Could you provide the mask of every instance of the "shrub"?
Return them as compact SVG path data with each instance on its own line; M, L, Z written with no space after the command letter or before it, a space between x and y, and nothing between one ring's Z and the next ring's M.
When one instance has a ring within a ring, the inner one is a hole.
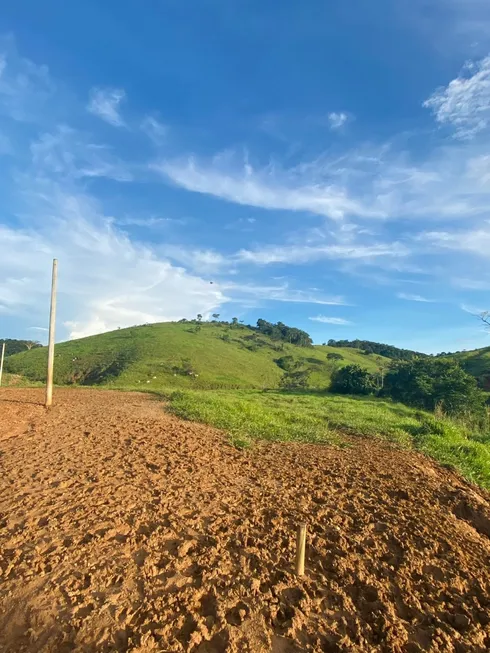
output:
M358 365L349 365L336 371L332 377L332 381L330 391L343 394L359 394L364 395L376 392L375 378L369 372Z
M339 361L344 360L344 357L340 354L335 352L331 352L327 354L327 360Z
M292 355L287 355L275 360L276 364L282 369L286 371L291 371L298 367L298 363L295 360Z
M285 372L280 382L280 386L284 389L289 390L304 389L308 387L309 382L310 370L308 369L293 369Z

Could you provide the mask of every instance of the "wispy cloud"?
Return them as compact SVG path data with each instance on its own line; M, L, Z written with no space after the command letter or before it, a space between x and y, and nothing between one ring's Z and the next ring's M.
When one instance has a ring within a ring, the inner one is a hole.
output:
M147 115L141 123L141 128L149 137L155 144L159 145L163 142L167 135L169 130L168 126L161 122L153 116Z
M462 74L457 78L451 81L447 87L441 87L423 104L434 112L437 121L442 124L448 124L455 128L455 134L458 138L467 139L474 137L477 133L487 128L490 122L490 56L474 64L468 64Z
M20 57L17 52L14 39L10 37L0 37L0 111L16 121L31 122L38 122L48 101L53 95L55 91L55 86L52 80L47 66L37 65L31 61Z
M166 257L178 263L182 264L185 268L203 273L211 273L220 270L227 262L227 258L223 255L213 250L207 249L188 248L176 245L163 245L158 250Z
M485 309L481 307L477 307L473 305L469 305L463 302L460 306L461 310L477 317L481 315L486 312L487 309Z
M338 130L346 123L348 119L348 115L343 112L333 112L328 115L331 130Z
M309 317L309 320L317 322L323 323L340 326L348 326L354 323L343 318L334 317L330 317L319 315L315 317Z
M401 293L397 293L397 297L400 299L408 301L418 302L425 303L432 303L435 301L430 299L429 299L417 294L411 294L405 293L399 292Z
M490 290L490 279L478 279L460 278L452 279L452 284L457 287L469 290L482 291L486 291Z
M251 298L254 302L261 301L274 301L292 303L317 304L320 305L348 305L345 299L340 296L327 296L323 294L309 290L302 290L291 288L289 284L285 283L277 286L267 286L256 284L248 284L228 282L223 282L220 287L237 301L241 302L246 298L249 303Z
M130 166L118 158L108 146L92 143L81 133L64 125L60 125L54 132L42 134L31 146L32 161L42 174L47 174L74 179L102 177L108 178L123 182L133 181L133 176Z
M141 217L130 215L115 219L117 225L122 227L133 226L149 229L155 229L172 226L173 225L186 225L186 219L174 218L168 218L152 216L150 217Z
M444 249L457 250L479 255L483 257L490 257L490 226L487 222L480 228L467 230L465 231L460 230L456 231L441 231L425 232L419 235L419 240Z
M103 120L116 127L123 127L125 123L119 111L119 106L125 98L125 92L123 89L111 88L93 88L90 93L90 97L87 109L91 113L99 117Z
M54 182L44 180L38 192L31 186L32 199L33 223L37 227L23 231L5 226L0 227L0 311L13 313L20 319L42 321L45 317L45 310L49 297L51 258L59 258L59 321L69 337L76 338L130 325L178 319L212 311L229 300L217 284L211 285L205 279L174 266L151 247L133 242L114 226L114 221L106 217L95 200L81 193L68 193ZM60 336L63 331L62 326L58 331Z
M383 214L350 197L345 188L335 184L333 179L320 182L312 181L312 170L309 175L299 170L284 171L271 167L257 171L249 164L245 164L241 170L232 171L229 161L218 158L209 164L202 164L192 157L183 161L167 161L151 166L159 173L181 187L191 191L214 196L238 204L278 210L304 211L338 220L347 215L357 215L367 217L379 217Z
M277 263L285 263L296 264L309 263L323 259L354 260L370 260L382 257L404 257L409 254L409 250L403 243L395 242L394 243L367 245L339 245L335 244L315 246L311 245L287 246L268 246L254 250L240 250L236 256L237 261L261 265L267 265Z

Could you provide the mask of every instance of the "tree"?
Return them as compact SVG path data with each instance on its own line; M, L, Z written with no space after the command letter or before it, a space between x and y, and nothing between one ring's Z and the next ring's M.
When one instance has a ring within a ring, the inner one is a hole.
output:
M238 318L236 317L232 317L232 323L231 323L233 327L239 326L238 325Z
M10 339L9 338L0 340L0 348L3 341L6 344L5 355L7 357L11 355L35 348L42 347L42 344L37 341L28 340L24 340Z
M442 359L425 358L395 363L386 374L383 393L398 401L423 409L432 410L439 406L446 414L459 415L471 412L475 415L483 415L484 411L485 394L477 388L477 381L460 367L455 361Z
M215 313L213 314L212 315L213 320L218 321L220 316L220 314Z
M202 314L197 314L197 321L198 323L202 322L203 317Z
M342 394L358 394L365 395L374 393L376 389L375 379L367 370L358 365L348 365L336 371L332 377L330 391Z

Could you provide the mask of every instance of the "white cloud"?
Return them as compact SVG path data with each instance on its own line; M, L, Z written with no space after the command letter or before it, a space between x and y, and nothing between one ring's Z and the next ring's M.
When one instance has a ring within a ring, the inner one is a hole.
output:
M226 257L215 251L207 249L185 248L187 247L172 245L163 245L158 250L165 256L185 266L186 269L190 269L195 271L211 273L220 269L227 261Z
M92 88L90 95L90 99L87 108L89 112L99 117L110 124L116 127L123 127L125 123L119 111L119 106L125 98L125 92L123 89L111 88Z
M259 265L265 265L277 263L284 263L297 264L308 263L324 259L363 260L371 260L381 257L406 257L409 253L408 248L400 242L369 245L316 245L268 246L254 250L240 250L236 256L237 260L244 263L251 263Z
M416 294L412 294L404 293L401 292L396 294L399 299L410 301L425 303L433 303L434 300L428 299L420 295Z
M317 322L329 324L333 325L344 326L352 325L353 322L342 318L332 317L328 317L321 315L314 317L310 317L309 320Z
M490 226L483 226L472 230L462 231L442 231L424 232L418 236L419 240L433 245L443 249L457 250L485 257L490 257Z
M481 291L485 291L490 290L490 279L476 279L460 278L452 279L452 284L457 287L469 290Z
M490 123L490 56L475 64L468 64L463 74L451 81L447 87L441 87L424 103L425 107L432 109L438 122L442 124L448 124L454 127L456 136L463 139L468 139L473 137L479 132L487 128Z
M129 166L122 161L106 146L92 143L87 141L83 134L62 124L52 133L46 133L40 136L31 146L32 159L35 166L44 174L56 175L58 178L67 177L72 179L102 177L110 178L122 182L132 181L133 176Z
M16 51L15 42L12 37L0 37L0 111L16 121L29 122L37 122L42 114L48 101L53 95L55 91L55 86L51 79L48 68L42 65L38 66L31 61L20 57Z
M141 124L141 128L149 137L154 143L158 145L162 143L168 133L168 126L164 124L152 116L148 115L143 120Z
M162 228L163 227L168 227L172 225L186 225L186 219L174 218L167 218L154 216L148 217L141 217L130 215L121 218L117 218L116 224L120 226L133 226L150 229Z
M350 197L345 188L335 184L333 179L313 180L312 170L296 170L284 171L271 167L256 171L247 162L240 171L233 171L230 162L225 158L218 157L209 165L199 163L192 157L184 161L168 161L152 166L159 173L181 187L191 191L214 196L234 203L268 209L299 211L304 211L338 220L347 215L355 215L367 217L380 217L384 214Z
M37 204L37 229L21 231L4 226L0 227L0 288L0 309L15 314L20 318L40 321L45 318L49 300L51 260L56 256L59 260L59 321L58 338L65 331L71 338L80 337L129 325L178 319L212 311L228 300L218 286L172 265L168 261L157 256L151 248L130 241L126 235L116 229L111 221L105 218L96 202L87 196L67 194L57 186L43 187L44 204Z
M331 130L337 130L341 128L348 120L348 115L343 112L336 113L338 112L333 112L328 115Z
M477 317L487 312L485 308L477 307L463 303L463 304L460 305L461 310Z
M221 285L222 290L232 295L235 301L250 303L250 299L257 301L274 301L292 303L300 303L324 305L348 305L342 296L328 296L308 290L305 291L292 288L286 283L276 286L265 286L253 284L246 284L227 282L223 282Z
M186 190L209 195L237 204L273 210L301 211L335 220L380 219L393 222L400 219L441 221L447 219L455 220L464 217L486 215L490 200L490 160L486 140L475 139L472 143L453 142L432 149L425 158L416 162L411 160L406 148L409 144L401 137L396 141L379 146L364 146L336 158L326 154L289 168L272 163L265 167L255 168L245 161L237 166L234 155L221 154L206 162L198 161L193 157L183 160L164 161L151 167L167 179Z

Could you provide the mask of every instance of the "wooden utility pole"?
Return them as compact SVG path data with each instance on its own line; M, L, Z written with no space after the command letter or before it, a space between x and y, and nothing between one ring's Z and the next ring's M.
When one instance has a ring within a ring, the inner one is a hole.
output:
M2 378L4 361L6 344L5 341L2 346L2 350L0 362L0 387L2 383Z
M46 402L45 404L48 409L52 404L53 380L54 357L55 335L56 305L57 270L57 259L53 260L52 278L51 301L50 313L49 332L48 359L46 394Z

